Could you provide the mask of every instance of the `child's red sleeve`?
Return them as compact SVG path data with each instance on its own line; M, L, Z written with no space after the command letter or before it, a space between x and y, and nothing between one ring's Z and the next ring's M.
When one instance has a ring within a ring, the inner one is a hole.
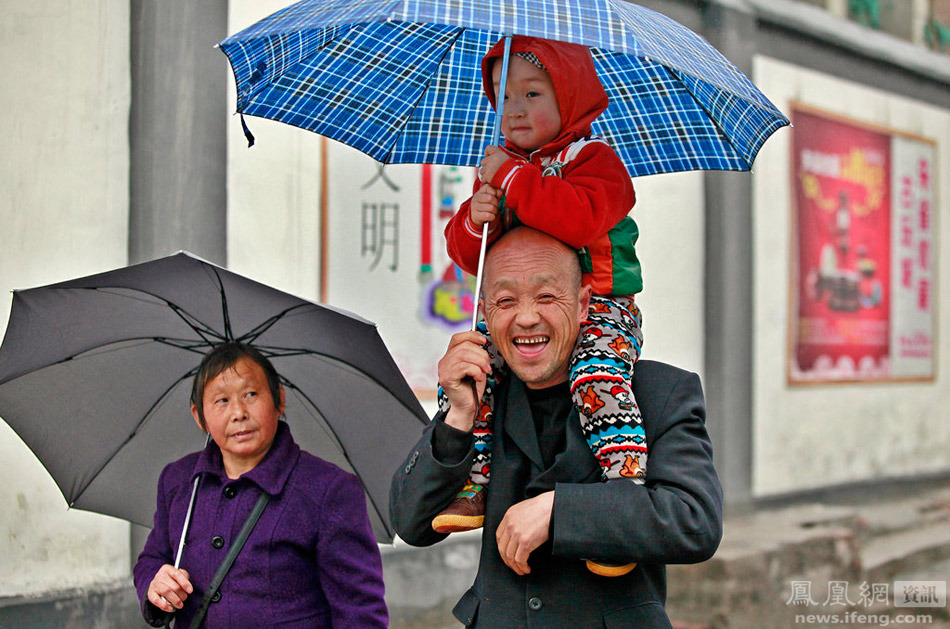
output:
M473 275L477 273L478 260L481 246L482 228L477 226L471 221L470 214L471 196L459 206L460 207L456 214L450 219L445 228L445 235L448 255L462 270ZM501 232L498 225L491 225L489 232L489 244L497 239ZM476 178L473 187L473 194L482 186L481 182Z
M542 176L542 168L526 162L511 170L500 170L491 183L505 190L506 204L515 210L520 221L577 248L589 245L605 234L629 213L635 202L635 194L629 174L617 154L603 141L592 141L584 145L576 156L565 164L559 176Z

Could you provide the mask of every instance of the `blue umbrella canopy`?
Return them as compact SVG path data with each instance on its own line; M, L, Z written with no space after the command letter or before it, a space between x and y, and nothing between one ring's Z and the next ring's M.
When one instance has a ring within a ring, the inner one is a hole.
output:
M502 35L526 35L587 45L611 103L591 127L610 142L633 176L700 169L749 170L759 148L773 132L790 121L730 62L701 37L665 15L622 0L304 0L270 16L219 43L230 62L236 80L238 112L298 126L350 145L383 163L433 163L476 166L486 145L497 143L491 132L493 111L481 88L480 59Z

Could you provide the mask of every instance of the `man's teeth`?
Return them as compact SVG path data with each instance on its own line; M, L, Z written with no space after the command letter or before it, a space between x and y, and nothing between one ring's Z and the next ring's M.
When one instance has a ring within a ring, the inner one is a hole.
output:
M515 339L514 342L516 344L537 344L544 343L548 341L548 337L534 337L536 338L524 339Z

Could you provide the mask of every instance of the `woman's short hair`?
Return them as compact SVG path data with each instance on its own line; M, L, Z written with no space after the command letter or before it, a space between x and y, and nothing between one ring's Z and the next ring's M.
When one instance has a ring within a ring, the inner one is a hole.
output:
M208 383L220 374L233 366L242 358L247 358L260 366L264 371L275 408L279 408L280 402L280 378L272 364L260 351L253 347L236 341L229 341L217 345L207 354L203 358L194 377L190 400L192 405L196 407L202 428L206 429L206 425L203 407L203 398L204 390Z

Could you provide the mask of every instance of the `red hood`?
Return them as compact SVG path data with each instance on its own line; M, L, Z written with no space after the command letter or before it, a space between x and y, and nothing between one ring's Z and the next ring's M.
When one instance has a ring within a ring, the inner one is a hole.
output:
M557 98L561 117L561 132L551 143L537 149L544 154L555 152L570 143L591 134L590 125L608 106L608 98L597 75L588 46L524 36L513 36L510 53L531 52L536 56L550 74ZM492 106L496 106L493 86L491 82L493 63L504 55L504 40L500 40L490 49L482 61L483 88ZM506 147L514 148L506 141Z

